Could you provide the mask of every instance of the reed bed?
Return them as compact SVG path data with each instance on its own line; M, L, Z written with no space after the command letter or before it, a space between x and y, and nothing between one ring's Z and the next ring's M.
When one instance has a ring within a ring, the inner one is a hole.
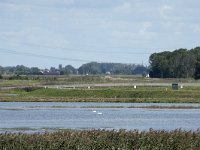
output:
M164 131L165 130L158 131L152 130L140 132L136 130L132 131L120 130L118 131L114 130L110 131L106 130L87 130L79 131L71 130L61 131L50 133L25 134L19 133L4 133L0 134L0 149L3 150L47 150L45 149L52 150L107 150L145 150L200 150L200 131L182 131L184 130Z

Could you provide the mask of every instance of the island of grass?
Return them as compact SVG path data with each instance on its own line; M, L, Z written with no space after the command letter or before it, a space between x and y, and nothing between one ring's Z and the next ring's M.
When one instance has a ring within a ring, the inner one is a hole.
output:
M0 101L3 102L60 102L114 102L145 103L200 103L200 87L185 87L182 89L176 90L172 90L171 87L141 87L143 86L135 88L133 87L106 87L84 88L80 88L72 89L66 88L62 89L56 88L43 88L45 87L36 88L32 87L27 89L27 88L0 90Z

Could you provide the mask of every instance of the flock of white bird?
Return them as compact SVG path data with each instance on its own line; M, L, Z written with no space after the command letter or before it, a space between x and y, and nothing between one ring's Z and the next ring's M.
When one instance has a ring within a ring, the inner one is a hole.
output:
M95 110L91 111L98 114L98 115L102 115L103 113L102 112L98 112Z

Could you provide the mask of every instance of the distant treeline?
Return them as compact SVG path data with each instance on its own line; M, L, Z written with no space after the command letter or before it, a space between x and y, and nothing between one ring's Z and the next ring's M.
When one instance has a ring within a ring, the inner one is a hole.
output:
M149 57L150 69L150 77L163 78L190 78L192 77L196 79L200 78L200 47L196 47L196 48L190 50L184 49L179 49L172 52L166 51L158 53L154 53Z
M83 64L78 70L79 74L112 74L116 75L120 74L125 75L132 75L143 74L148 73L148 68L142 65L129 64L115 63L102 63L90 62L92 63Z
M80 67L77 69L70 65L64 66L66 67L62 67L62 65L59 65L58 68L52 67L49 69L40 69L37 67L32 67L30 68L23 65L19 65L11 67L4 67L0 66L0 75L6 75L4 74L10 75L8 74L15 75L71 75L75 74L86 75L91 75L106 74L111 75L109 74L117 75L121 74L122 75L130 75L147 74L148 72L148 68L142 65L127 64L115 63L102 63L92 62L90 63L84 64Z

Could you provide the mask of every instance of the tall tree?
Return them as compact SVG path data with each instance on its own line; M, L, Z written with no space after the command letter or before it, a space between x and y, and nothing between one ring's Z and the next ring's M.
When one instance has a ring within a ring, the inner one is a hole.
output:
M150 77L167 78L172 78L170 77L179 78L184 78L193 77L195 70L195 65L197 61L197 57L200 57L200 47L196 47L196 48L190 50L184 49L179 49L172 52L166 52L166 51L158 53L154 53L149 57L150 69Z
M200 59L198 59L195 65L195 67L194 78L197 79L195 80L200 79Z

